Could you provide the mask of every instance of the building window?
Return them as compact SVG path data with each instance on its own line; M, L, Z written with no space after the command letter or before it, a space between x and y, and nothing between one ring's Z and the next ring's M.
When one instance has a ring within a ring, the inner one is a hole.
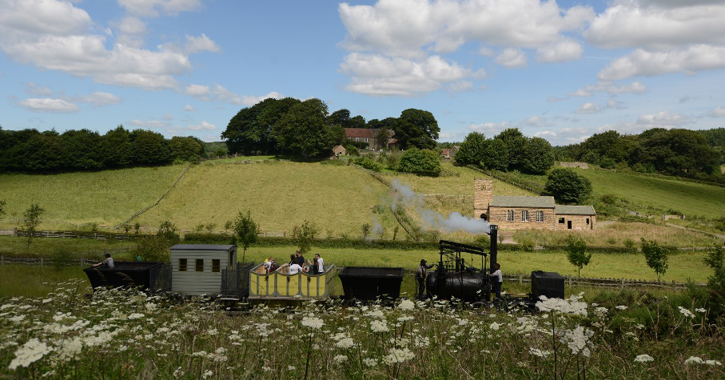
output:
M513 221L514 219L514 211L512 210L508 210L507 213L507 221Z
M204 260L202 259L196 259L195 262L195 271L198 272L203 272L204 262Z
M181 272L186 272L187 270L187 259L179 259L179 266L178 270Z
M212 259L212 272L220 272L220 259Z
M536 221L539 222L543 222L544 220L544 212L542 211L536 211Z
M529 218L528 210L523 210L521 213L521 221L526 222L528 222Z
M559 222L560 224L564 224L565 222L565 218L561 217L563 218L559 218Z

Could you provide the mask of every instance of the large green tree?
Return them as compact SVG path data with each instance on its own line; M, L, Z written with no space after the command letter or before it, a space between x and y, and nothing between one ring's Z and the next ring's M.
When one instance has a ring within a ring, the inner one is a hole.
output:
M535 174L543 174L554 165L554 157L552 148L549 142L543 138L535 137L528 140L526 144L523 168L527 172Z
M401 158L398 167L398 171L433 176L437 176L441 173L440 156L438 152L431 150L420 150L416 148L412 148L404 152Z
M455 164L463 166L470 165L479 165L485 157L486 148L489 142L486 139L484 134L479 132L470 132L465 138L464 142L460 144L460 149L456 152L455 159Z
M332 148L344 138L344 130L339 126L329 125L327 117L328 113L326 104L320 100L313 98L295 105L274 125L272 133L283 153L307 158L324 156L330 154Z
M565 168L559 168L551 171L548 176L545 188L545 193L554 196L555 200L560 203L568 204L572 203L577 204L581 204L588 198L592 191L591 182L586 178L580 175L571 169Z
M230 121L226 129L222 134L222 138L226 139L228 151L233 154L241 153L246 155L250 155L259 153L264 154L277 153L277 142L272 135L272 128L293 106L300 103L298 99L290 98L278 99L268 98L250 107L240 110Z
M138 129L130 133L131 147L131 157L134 164L142 166L163 165L169 164L172 160L171 151L169 147L168 142L161 134L155 132Z
M110 130L103 136L101 144L101 149L103 153L103 163L105 168L116 168L125 167L131 164L131 151L130 134L121 124L117 128Z
M493 138L501 141L506 145L508 153L508 170L516 169L520 169L524 166L526 154L527 138L516 128L510 128L503 131Z
M434 116L430 112L417 109L407 109L403 111L393 127L393 131L395 132L395 136L401 149L407 149L413 147L421 149L434 149L436 146L436 141L439 136L440 129Z

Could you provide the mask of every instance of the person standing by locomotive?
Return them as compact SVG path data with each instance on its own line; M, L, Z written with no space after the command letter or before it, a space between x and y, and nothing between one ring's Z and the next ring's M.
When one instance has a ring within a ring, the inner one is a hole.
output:
M500 269L501 267L499 263L495 263L495 269L496 269L490 276L492 279L493 290L495 293L497 299L502 299L501 293L501 289L502 283L503 282L502 273Z
M425 259L421 259L419 267L416 272L416 276L418 291L418 298L423 299L426 293L426 282L427 270L432 268L434 265L426 265L427 263Z

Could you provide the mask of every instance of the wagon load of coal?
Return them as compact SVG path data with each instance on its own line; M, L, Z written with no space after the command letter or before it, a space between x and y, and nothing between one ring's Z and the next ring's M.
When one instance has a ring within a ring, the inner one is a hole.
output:
M404 268L376 267L344 267L339 275L344 291L344 299L349 300L355 299L365 301L373 301L379 298L384 299L386 298L395 299L400 297L400 290L404 273Z

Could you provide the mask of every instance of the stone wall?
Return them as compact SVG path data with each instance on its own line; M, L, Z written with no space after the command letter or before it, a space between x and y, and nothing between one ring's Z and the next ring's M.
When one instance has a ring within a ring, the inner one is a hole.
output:
M557 230L565 230L569 229L574 230L593 230L596 222L596 215L591 216L587 215L557 215L556 217L557 219L554 225ZM569 222L571 222L571 228L569 228ZM560 221L563 219L563 222Z
M589 169L588 163L584 162L558 162L559 166L573 168Z
M482 214L488 214L488 207L492 200L493 196L493 179L480 179L476 178L474 181L474 217L480 219Z
M554 224L556 220L553 208L532 208L490 207L489 209L490 213L489 222L498 225L500 229L554 229ZM540 222L536 221L536 211L543 211L544 215L544 220ZM507 220L507 215L509 210L513 210L514 214L514 220L512 221ZM522 221L522 211L528 211L528 221Z

